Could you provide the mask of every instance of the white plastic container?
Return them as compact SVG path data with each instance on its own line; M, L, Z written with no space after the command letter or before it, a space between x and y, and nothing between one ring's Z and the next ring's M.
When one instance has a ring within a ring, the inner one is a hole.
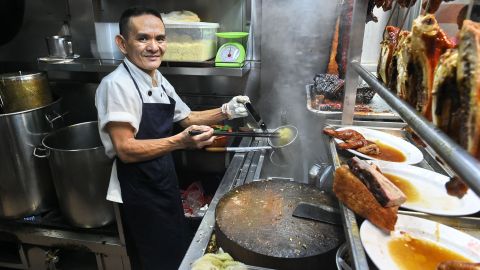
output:
M115 37L119 32L119 23L113 23L95 22L95 29L97 48L98 53L101 59L122 59L125 57L118 48L115 42Z
M214 58L217 50L217 41L216 32L219 27L219 23L196 22L184 23L176 22L174 23L165 23L167 42L167 47L166 52L163 58L163 61L194 62L202 62Z

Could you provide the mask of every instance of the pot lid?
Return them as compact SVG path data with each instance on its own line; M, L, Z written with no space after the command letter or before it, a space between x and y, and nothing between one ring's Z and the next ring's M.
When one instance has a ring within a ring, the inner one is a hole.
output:
M29 71L25 72L23 71L19 71L17 72L0 74L0 79L3 80L26 80L38 78L43 77L45 77L45 73L43 72L35 72Z

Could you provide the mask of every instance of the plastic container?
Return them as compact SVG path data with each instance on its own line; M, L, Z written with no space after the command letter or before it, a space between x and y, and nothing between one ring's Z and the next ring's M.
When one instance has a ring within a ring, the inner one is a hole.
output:
M118 48L115 42L115 36L119 34L119 23L113 23L95 22L95 29L97 48L98 53L101 59L122 59L125 57Z
M176 22L174 23L165 23L167 42L167 47L166 52L163 58L163 61L194 62L202 62L214 58L217 50L217 39L216 34L220 24L216 23L199 22L187 23Z

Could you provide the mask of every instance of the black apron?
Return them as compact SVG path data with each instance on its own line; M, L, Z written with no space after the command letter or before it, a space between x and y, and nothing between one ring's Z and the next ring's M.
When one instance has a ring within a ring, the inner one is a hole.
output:
M177 269L188 247L186 222L184 214L173 160L170 153L147 161L126 164L117 158L117 169L123 202L121 209L122 219L125 229L126 242L129 255L133 268L141 267L146 270L155 269ZM142 101L142 115L139 128L135 139L156 139L171 136L175 106L175 102L169 95L170 104L152 103L144 103L140 90L136 82L125 63L123 64L133 81ZM163 91L166 96L165 88L161 85Z

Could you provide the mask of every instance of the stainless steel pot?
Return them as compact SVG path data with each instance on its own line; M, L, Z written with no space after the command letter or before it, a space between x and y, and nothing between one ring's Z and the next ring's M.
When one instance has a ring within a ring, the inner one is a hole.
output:
M37 73L29 72L19 72L17 73L8 73L0 75L0 113L10 113L23 111L38 108L50 104L53 100L46 75L44 72Z
M48 163L47 161L34 158L33 154L35 147L40 145L43 137L54 129L52 119L58 119L60 108L60 98L54 102L46 106L31 110L7 114L0 114L0 200L0 218L18 218L43 212L53 207L56 203L56 199Z
M87 122L66 127L58 130L48 135L43 139L42 143L46 150L46 154L38 157L48 157L49 162L52 173L55 188L59 202L60 209L67 220L74 226L85 228L90 228L103 226L113 221L114 215L112 203L106 200L107 191L113 160L107 157L104 152L104 148L100 139L97 122Z
M50 36L45 38L50 58L51 57L57 57L64 58L73 57L74 55L72 43L71 38L71 36Z

